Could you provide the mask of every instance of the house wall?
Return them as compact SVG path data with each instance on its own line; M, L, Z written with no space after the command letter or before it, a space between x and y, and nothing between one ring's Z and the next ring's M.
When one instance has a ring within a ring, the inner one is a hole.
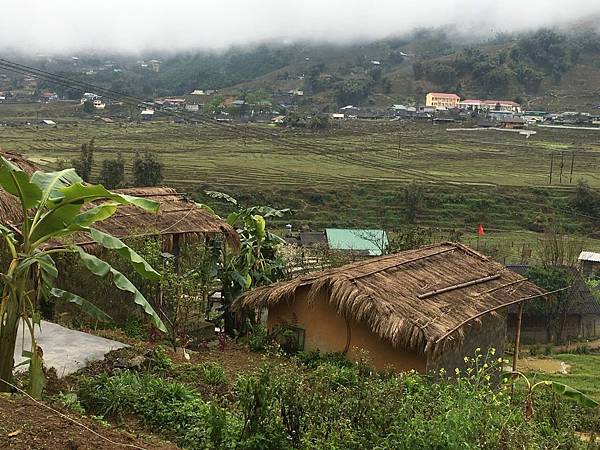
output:
M430 93L426 94L426 106L437 107L441 107L452 108L458 106L460 99L456 97L437 96Z
M411 351L393 348L390 344L383 341L364 325L352 320L347 321L339 315L334 307L330 305L325 297L319 298L309 304L307 300L307 288L300 288L296 294L293 302L282 302L269 308L267 324L270 330L277 325L290 325L305 329L305 350L319 350L324 353L335 352L342 352L348 349L347 355L349 359L354 360L360 359L364 351L368 352L368 357L373 367L378 370L392 366L396 371L415 370L422 372L426 371L426 358Z
M465 328L465 336L461 345L445 350L441 354L429 359L427 363L427 371L437 371L441 368L445 368L448 373L452 373L457 368L464 370L467 366L464 360L464 356L474 357L476 353L476 348L480 349L481 354L486 355L489 349L495 348L495 358L501 357L504 351L504 345L506 338L506 318L502 316L488 314Z
M600 316L590 315L581 316L577 313L568 315L564 326L563 335L565 339L576 337L591 337L600 335ZM546 323L543 318L523 315L521 329L521 343L526 344L542 344L550 342L546 329ZM508 316L507 332L508 340L513 342L516 330L516 314L511 312Z

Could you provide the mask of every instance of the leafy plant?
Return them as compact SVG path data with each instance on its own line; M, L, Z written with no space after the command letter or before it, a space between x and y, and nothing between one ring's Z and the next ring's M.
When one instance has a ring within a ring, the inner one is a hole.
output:
M200 365L200 368L203 380L208 384L214 386L226 384L228 380L223 367L216 363L207 362Z
M206 191L207 196L227 202L236 209L226 217L227 223L236 229L241 241L241 245L238 252L225 242L219 250L218 265L218 276L222 284L222 296L225 331L232 336L235 326L235 321L230 309L231 303L243 292L251 287L269 284L284 277L283 263L276 253L276 249L284 241L267 230L267 218L280 217L290 212L289 208L280 210L265 206L244 207L238 204L237 200L227 194L213 191ZM212 211L207 205L200 205Z
M29 388L31 394L40 397L44 383L42 352L35 339L35 326L40 325L41 317L38 307L41 298L53 298L78 305L88 314L102 322L111 318L81 296L53 287L58 272L53 256L63 254L75 254L90 272L101 278L110 280L118 289L132 294L134 302L150 316L158 329L166 331L164 324L139 290L120 272L98 257L88 253L80 247L65 243L57 246L57 238L65 240L76 233L87 232L97 245L112 250L128 261L141 276L157 279L159 275L143 258L117 238L92 228L94 224L113 215L120 205L133 205L155 213L159 204L145 199L112 193L100 185L86 185L73 169L47 173L37 171L31 176L6 159L0 158L0 186L18 199L21 208L22 222L19 227L0 225L0 233L10 254L10 263L0 275L3 283L2 302L0 306L0 379L8 381L12 378L14 348L16 343L18 322L22 320L31 337L31 349L23 353L29 360L30 383ZM0 390L6 391L10 389L8 385L0 382ZM83 208L93 202L95 206Z
M538 388L549 387L554 392L572 400L578 404L586 407L593 408L600 406L600 404L590 397L575 389L562 383L546 380L544 380L534 383L530 380L522 372L512 372L514 376L525 381L527 386L527 395L525 403L525 416L528 421L532 419L534 415L534 403L533 394Z

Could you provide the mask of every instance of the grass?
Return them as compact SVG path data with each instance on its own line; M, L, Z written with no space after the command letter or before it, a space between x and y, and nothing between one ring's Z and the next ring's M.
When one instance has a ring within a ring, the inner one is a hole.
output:
M536 241L536 234L524 232L535 219L547 223L550 217L564 224L570 232L587 233L594 229L589 219L572 214L568 207L568 197L576 180L583 179L600 188L600 133L545 129L528 139L515 133L489 131L447 133L445 127L414 123L349 121L337 124L330 130L316 133L305 130L288 130L259 124L228 126L175 124L165 121L142 123L101 124L92 120L77 118L75 106L67 106L29 105L19 112L11 105L0 105L0 122L18 116L20 120L34 120L44 114L56 120L59 126L13 126L0 128L0 147L21 152L46 167L54 167L59 160L70 160L77 156L81 144L94 138L97 146L95 177L103 159L115 157L118 151L123 153L128 173L136 151L150 150L157 153L164 164L165 183L191 193L197 200L215 203L201 196L206 189L226 191L247 204L270 204L277 207L292 207L296 213L278 224L310 225L314 230L328 226L393 228L406 224L401 190L408 182L417 181L425 184L426 198L416 220L419 225L439 229L442 234L458 229L474 237L477 225L482 222L488 231L485 241L508 237L512 243ZM548 186L551 153L554 157L553 186ZM573 183L569 185L571 156L575 153ZM558 185L561 160L563 164L562 184Z

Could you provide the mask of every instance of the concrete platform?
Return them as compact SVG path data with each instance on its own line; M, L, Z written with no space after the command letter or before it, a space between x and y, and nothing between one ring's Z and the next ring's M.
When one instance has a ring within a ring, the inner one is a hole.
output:
M36 339L44 354L44 363L47 368L54 367L59 378L77 371L84 367L89 362L102 360L107 352L128 346L126 344L66 328L50 322L42 321L40 330L36 325ZM23 340L22 322L19 329L15 354L15 366L26 359L22 356L22 349L30 350L31 340L28 332L26 332ZM15 370L27 370L28 366L24 365Z

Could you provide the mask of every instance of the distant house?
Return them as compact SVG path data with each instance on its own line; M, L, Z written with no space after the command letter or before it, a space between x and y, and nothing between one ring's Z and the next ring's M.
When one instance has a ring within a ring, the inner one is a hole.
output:
M95 109L105 109L106 105L100 98L95 98L97 99L93 100L93 105Z
M284 123L286 116L282 115L280 115L273 117L271 120L272 123L280 125Z
M286 330L296 348L302 350L318 350L322 352L343 352L350 360L359 360L365 353L374 368L407 371L432 372L444 368L450 373L465 366L464 355L473 356L477 347L484 353L494 347L499 358L503 352L506 330L505 311L507 307L546 293L523 277L461 244L443 243L403 252L368 259L325 271L309 274L247 292L233 303L232 308L235 312L268 309L267 324L269 331Z
M371 60L371 64L375 66L380 66L381 64L381 62L377 60Z
M482 102L482 109L490 111L492 110L499 111L506 111L516 113L521 113L521 105L513 101L501 100L486 100Z
M351 118L357 118L360 111L360 108L356 107L352 105L348 105L339 109L339 113L343 113L346 117Z
M232 106L235 107L240 108L246 105L246 101L241 99L236 99L238 100L233 100L231 103Z
M548 114L546 111L524 111L522 115L522 118L527 121L532 122L543 122Z
M154 59L149 61L147 65L152 71L157 73L160 72L161 62L157 60Z
M496 111L516 113L521 112L521 105L513 101L503 100L489 100L469 99L458 102L458 108L473 111Z
M345 114L341 113L332 113L331 116L332 119L340 120L345 118Z
M579 256L578 259L582 273L586 276L588 276L600 271L600 253L593 252L587 251L582 251Z
M360 255L369 256L375 256L382 255L389 244L387 235L384 230L370 229L341 229L327 228L325 231L328 247L333 250L338 250L349 251Z
M454 108L458 106L460 99L458 95L450 93L441 93L431 92L426 95L426 106L437 108L437 107Z
M46 103L59 100L58 99L58 95L54 92L44 92L40 94L39 99L41 102Z
M482 109L483 101L476 99L465 99L467 100L460 101L458 105L458 107L465 110L474 111L478 111Z
M570 296L570 305L563 319L563 338L595 338L600 337L600 303L587 286L583 280L577 280L568 292ZM552 337L547 334L547 319L533 311L525 311L522 318L521 329L521 339L524 344L546 343L550 342ZM507 332L509 336L514 336L517 319L517 311L515 306L508 309L507 322ZM529 265L508 265L509 269L521 275L526 275Z
M153 119L154 115L154 110L148 109L141 111L141 116L142 120L149 121Z
M55 126L56 124L56 122L52 120L46 119L40 122L41 125L51 126Z
M4 96L0 96L0 103L3 103L6 99L6 97Z
M172 97L168 98L165 98L163 101L164 106L175 107L182 108L184 107L186 103L186 99L181 97Z
M200 104L186 104L185 106L185 110L187 111L194 112L199 112L200 110Z
M511 129L521 129L526 128L527 124L525 120L520 117L513 117L509 116L502 118L498 119L498 123L500 128Z

